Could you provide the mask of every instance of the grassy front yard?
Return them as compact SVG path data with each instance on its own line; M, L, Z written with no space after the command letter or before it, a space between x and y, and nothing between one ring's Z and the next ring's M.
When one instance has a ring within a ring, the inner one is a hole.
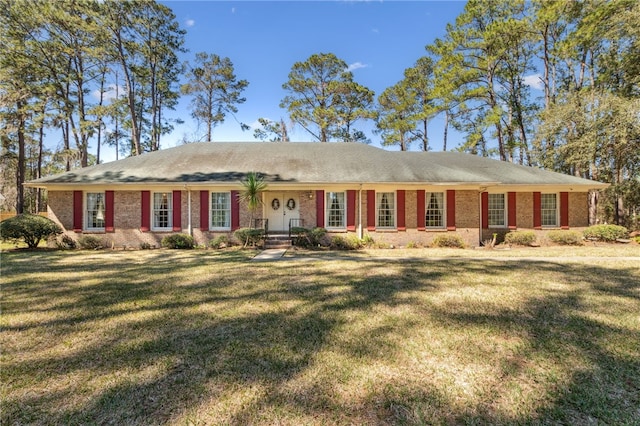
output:
M401 258L380 260L367 253L352 256L271 262L250 262L243 251L176 251L158 250L130 252L2 252L1 424L385 424L640 424L640 260L599 257L561 261L540 259L498 261L491 258L420 259L424 251L412 250L412 262Z

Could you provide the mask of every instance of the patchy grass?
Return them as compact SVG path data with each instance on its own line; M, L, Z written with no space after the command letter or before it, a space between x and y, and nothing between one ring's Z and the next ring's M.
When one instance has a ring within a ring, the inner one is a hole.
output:
M640 274L638 261L593 255L579 259L502 260L470 258L429 259L422 251L406 250L421 261L404 262L402 258L379 260L368 252L338 258L249 262L245 251L177 251L155 250L131 252L6 252L2 253L1 424L497 424L637 424L640 417ZM454 256L479 251L456 250Z

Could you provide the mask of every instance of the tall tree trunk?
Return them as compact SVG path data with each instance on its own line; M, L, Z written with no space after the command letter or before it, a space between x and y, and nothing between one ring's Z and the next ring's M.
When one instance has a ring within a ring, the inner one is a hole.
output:
M46 107L46 102L43 102L43 105L41 113L42 115L42 119L40 122L39 130L38 151L37 161L36 176L36 180L42 177L43 150L44 138L44 118ZM37 187L36 192L36 213L42 212L42 189Z
M444 125L443 144L443 151L447 151L447 137L448 133L449 117L449 109L445 110L445 121Z
M17 101L16 105L18 117L18 127L17 131L18 141L18 155L16 171L16 211L18 215L24 213L24 188L23 184L25 181L25 119L23 110L24 106L23 101Z

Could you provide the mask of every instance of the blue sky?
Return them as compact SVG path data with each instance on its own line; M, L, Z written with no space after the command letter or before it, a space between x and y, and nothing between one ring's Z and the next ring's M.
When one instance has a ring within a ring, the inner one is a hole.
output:
M162 1L173 10L179 23L186 30L185 47L190 51L182 55L182 60L192 60L196 52L213 53L230 58L234 65L237 77L250 82L243 94L248 100L238 108L237 120L255 126L259 117L288 122L286 111L279 108L279 104L285 93L282 88L294 63L305 60L314 53L333 53L351 66L356 81L374 91L377 97L386 88L402 79L404 70L413 65L418 58L426 54L425 46L444 34L447 23L452 23L465 6L463 1L251 1ZM185 124L177 126L173 133L164 137L161 148L177 145L182 139L195 140L205 132L204 128L198 129L188 110L189 98L184 98L171 116L185 120ZM215 128L213 134L214 141L253 141L253 130L242 132L233 117L228 117L225 123ZM436 117L429 128L432 150L442 150L442 120ZM290 138L295 141L309 141L312 137L299 127L294 127L290 132ZM358 123L356 127L364 130L371 139L374 146L379 146L379 138L371 132L373 125ZM448 147L458 146L460 136L450 132Z

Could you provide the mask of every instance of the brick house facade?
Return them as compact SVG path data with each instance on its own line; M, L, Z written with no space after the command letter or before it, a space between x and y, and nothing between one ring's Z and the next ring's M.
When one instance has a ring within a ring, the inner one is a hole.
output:
M261 143L209 143L187 145L41 179L27 185L48 189L48 214L73 238L86 234L101 235L106 246L139 247L142 243L158 246L165 235L178 232L191 234L198 244L206 244L217 235L232 235L235 229L253 225L248 209L239 203L237 196L244 173L254 171L264 176L268 186L262 194L263 207L254 217L274 232L288 232L289 226L324 227L331 234L371 235L375 241L401 246L411 243L427 245L440 234L457 234L471 247L498 234L502 235L512 230L534 230L542 241L550 229L581 229L588 226L588 191L603 188L603 184L570 176L457 153L397 153L357 144ZM191 164L191 171L174 171L173 164ZM300 165L309 155L315 159Z

